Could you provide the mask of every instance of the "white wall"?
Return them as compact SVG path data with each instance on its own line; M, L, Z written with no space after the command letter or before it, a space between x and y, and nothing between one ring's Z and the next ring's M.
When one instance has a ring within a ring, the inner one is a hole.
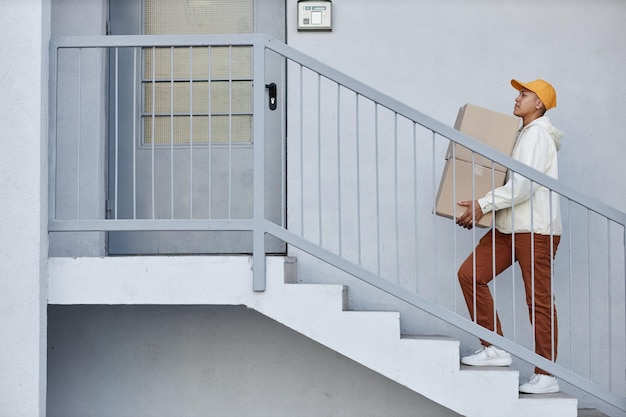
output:
M626 32L623 25L626 2L611 0L590 2L561 0L549 2L462 0L439 1L421 0L412 1L334 0L333 7L333 32L297 32L296 27L296 1L287 2L288 44L451 127L454 123L459 107L468 102L505 113L511 113L517 92L509 85L512 78L528 81L540 78L550 81L557 90L558 106L547 114L565 134L559 155L560 177L565 185L622 211L626 211L626 168L622 161L626 150L625 132L626 89L620 75L626 64L626 55L618 52L626 49ZM448 249L451 236L444 220L423 229L422 233L448 233L438 238L439 249L423 248L414 255L421 258L421 290L428 294L437 293L439 285L456 288L455 271L472 247L472 233L457 232L456 253ZM327 267L317 260L292 249L291 254L298 257L299 279L306 282L344 282L350 285L350 303L354 309L383 308L391 304L387 297L362 285L356 280ZM509 311L501 312L506 336L514 333L523 345L530 340L530 328L523 304L523 286L510 284L511 269L504 274L498 289L501 300L515 299L519 304L517 318ZM478 340L434 321L419 311L398 304L405 332L447 333L461 339L462 353L466 354L477 348ZM566 344L587 346L588 337L569 341L566 330L578 327L577 315L593 307L557 296L557 308L564 314L559 316L563 331L560 355L565 364L575 360L584 370L592 367L587 358L570 358ZM290 226L299 227L299 202L292 199L301 186L296 174L299 157L291 156L295 162L288 181ZM568 270L567 257L557 256L557 294L566 294ZM294 128L288 138L288 150L292 156L299 153L298 129ZM581 406L595 406L595 400L562 385L581 399ZM460 314L468 314L459 294L455 300L448 300ZM533 370L528 364L515 362L525 378ZM303 210L304 218L318 219L305 203ZM580 253L585 243L573 241L574 253ZM593 367L602 380L607 376L605 370ZM564 238L561 251L567 251L568 237ZM620 388L625 384L621 375L615 381ZM436 148L443 162L445 148ZM432 206L423 206L420 212L429 212ZM398 266L390 266L392 277ZM622 303L614 307L623 313ZM352 248L344 243L344 252ZM441 277L450 277L450 281L441 281ZM401 262L411 262L402 255ZM326 234L325 241L333 239Z
M45 415L46 333L46 277L45 270L47 253L46 214L46 173L47 109L45 105L47 97L47 40L49 36L49 2L37 0L14 1L0 0L0 56L0 141L2 148L0 155L0 188L2 192L0 199L0 290L0 338L2 345L0 352L0 416L19 416L32 417Z
M622 52L626 46L626 34L623 23L626 12L626 3L618 0L581 1L559 0L547 2L536 0L521 2L513 0L491 1L480 0L416 1L334 0L333 5L333 32L296 32L296 1L287 2L288 44L449 125L453 125L459 107L468 102L506 113L512 112L516 92L509 84L511 77L528 81L542 77L555 85L559 105L548 113L554 124L565 133L560 160L561 176L564 183L626 212L626 189L621 181L626 175L623 156L626 152L625 84L621 80L626 57Z

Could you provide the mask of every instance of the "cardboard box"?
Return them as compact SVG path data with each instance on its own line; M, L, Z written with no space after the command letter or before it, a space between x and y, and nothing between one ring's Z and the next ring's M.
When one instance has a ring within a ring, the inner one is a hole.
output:
M506 173L501 171L457 159L447 159L436 199L436 214L442 216L454 219L464 213L467 207L457 205L458 201L468 201L483 197L487 193L492 190L492 186L498 187L504 183ZM482 217L477 226L482 227L491 227L492 221L492 213L488 213ZM474 188L474 194L471 193Z
M466 104L459 110L454 127L469 136L476 139L505 154L510 156L514 147L520 123L520 119L516 116L501 113L470 104ZM470 162L472 161L472 151L451 141L446 154L446 159L452 158L452 149L455 147L454 157L459 160ZM474 154L474 162L479 165L486 167L491 167L493 161L478 154ZM496 169L505 173L507 169L496 163Z
M472 164L472 151L450 141L446 156L446 161L436 200L435 212L438 215L454 219L462 214L467 208L458 205L457 202L474 200L482 197L494 188L504 184L507 168L495 163L493 169L491 160L478 154L474 154L474 160ZM471 104L467 104L460 108L457 117L454 128L464 133L507 155L511 155L516 140L520 122L518 117L497 112ZM492 222L492 212L483 217L477 226L482 227L490 227Z

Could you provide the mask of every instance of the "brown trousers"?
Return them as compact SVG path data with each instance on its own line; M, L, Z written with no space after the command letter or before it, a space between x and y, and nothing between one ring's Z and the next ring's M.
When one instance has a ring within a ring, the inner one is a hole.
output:
M554 258L561 236L552 236L553 240L551 245L551 235L524 233L504 234L494 229L482 237L476 248L463 263L458 272L458 277L470 315L480 325L490 330L496 330L499 335L503 335L501 324L496 312L492 296L488 284L492 279L517 261L521 267L531 325L534 324L535 344L535 353L555 362L557 356L558 336L557 315L551 288L552 259ZM549 373L539 368L535 368L535 373ZM484 346L489 346L488 342L480 340ZM495 265L493 258L495 252ZM474 255L476 260L474 267Z

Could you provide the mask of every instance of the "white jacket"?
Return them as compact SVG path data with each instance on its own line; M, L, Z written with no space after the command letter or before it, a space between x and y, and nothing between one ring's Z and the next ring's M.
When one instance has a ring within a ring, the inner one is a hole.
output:
M560 210L559 195L551 192L546 188L525 178L518 174L512 174L509 170L507 182L478 200L484 214L496 210L495 226L500 232L509 234L515 232L531 232L547 235L562 235L562 228ZM558 179L558 170L557 153L563 133L552 125L548 117L544 116L533 121L520 129L512 154L513 158L551 177Z

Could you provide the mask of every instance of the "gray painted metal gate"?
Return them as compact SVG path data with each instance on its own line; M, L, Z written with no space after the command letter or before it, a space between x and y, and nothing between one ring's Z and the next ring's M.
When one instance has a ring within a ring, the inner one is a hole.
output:
M109 100L112 116L109 125L109 217L120 219L218 219L233 220L251 217L254 175L252 113L252 48L245 46L210 46L187 48L129 48L117 50L110 55ZM175 1L167 2L112 0L110 4L110 31L112 35L234 33L259 32L284 41L284 2L280 0L257 2L249 0L203 2L195 9ZM110 231L108 238L108 254L227 254L252 252L252 232L221 230L217 231ZM268 103L265 112L266 173L266 218L281 224L285 213L284 182L285 151L284 128L284 100L279 95L284 91L285 67L283 58L277 56L269 60L266 70L267 97ZM274 238L267 238L269 252L280 253L285 251L285 244Z

